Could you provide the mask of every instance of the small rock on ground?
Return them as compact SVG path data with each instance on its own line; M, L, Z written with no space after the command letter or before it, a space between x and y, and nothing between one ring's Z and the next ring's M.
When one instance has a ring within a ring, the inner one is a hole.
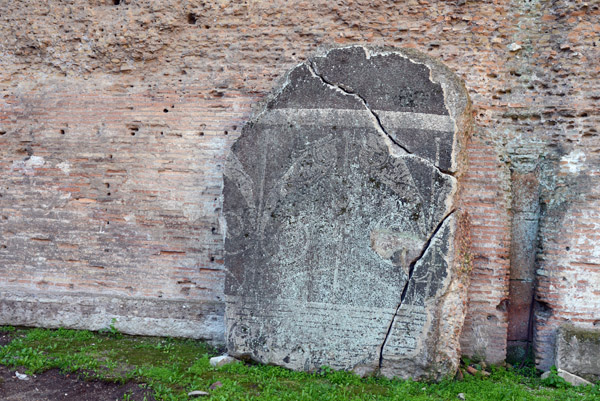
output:
M209 388L210 390L214 390L215 389L223 386L223 383L219 381L217 381L212 384L211 384Z
M17 371L16 370L15 375L16 377L21 380L26 380L24 381L30 380L29 376L25 374L22 374Z
M188 393L188 396L193 397L203 396L207 396L210 394L207 392L196 390Z
M221 355L223 356L214 357L210 359L210 365L214 367L220 367L229 364L237 362L239 362L239 360L235 358L228 355Z

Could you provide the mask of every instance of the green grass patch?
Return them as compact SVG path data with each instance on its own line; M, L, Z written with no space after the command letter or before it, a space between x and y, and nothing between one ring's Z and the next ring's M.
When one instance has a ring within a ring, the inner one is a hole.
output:
M121 382L132 380L150 385L158 400L188 400L187 393L193 390L209 391L211 400L409 400L413 401L456 400L461 392L468 401L504 401L571 400L600 401L599 385L575 388L554 377L541 381L535 369L515 370L492 367L490 376L467 376L461 381L450 379L435 384L377 377L362 379L350 373L333 371L326 367L315 373L294 372L279 367L239 363L217 368L210 367L209 358L218 354L215 349L201 341L185 339L127 336L110 329L98 333L87 331L13 328L5 325L0 332L9 333L13 339L11 343L0 348L0 364L33 374L54 368L67 372L78 372L85 377ZM218 381L222 383L221 387L209 390L210 385Z

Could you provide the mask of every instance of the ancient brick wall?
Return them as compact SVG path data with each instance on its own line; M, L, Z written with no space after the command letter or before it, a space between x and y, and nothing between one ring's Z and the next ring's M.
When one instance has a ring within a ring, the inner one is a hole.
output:
M535 306L535 347L541 367L551 365L556 326L565 319L587 327L600 321L600 250L598 243L600 220L598 116L600 40L600 2L538 1L408 1L397 4L381 1L232 2L100 0L40 2L24 0L0 3L0 322L101 328L117 317L117 327L131 332L184 335L222 340L223 229L220 213L223 162L251 109L273 86L278 77L323 45L362 43L415 48L441 60L463 78L473 102L476 129L469 148L470 169L465 194L472 225L473 268L467 319L462 338L463 351L498 363L506 357L507 311L512 216L511 172L539 170L541 206L536 265L539 286Z

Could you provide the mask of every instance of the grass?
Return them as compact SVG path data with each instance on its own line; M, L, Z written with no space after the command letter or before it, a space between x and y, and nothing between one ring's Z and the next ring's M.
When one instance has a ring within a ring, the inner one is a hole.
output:
M534 369L518 371L492 367L490 376L465 376L464 380L447 379L439 383L428 383L380 378L362 379L350 373L333 371L326 367L315 373L294 372L279 367L239 363L216 368L210 367L209 358L218 354L215 349L200 341L184 339L127 336L110 329L97 333L87 331L14 328L10 326L0 327L0 332L9 332L13 339L11 343L0 348L0 364L16 369L25 369L26 373L35 374L54 368L67 372L78 372L84 377L120 382L131 380L147 384L154 392L158 400L188 400L187 393L193 390L209 391L211 400L409 400L413 401L436 400L457 400L461 392L465 400L475 401L600 400L600 386L572 387L554 375L542 382ZM221 387L209 390L210 385L218 381L222 383Z

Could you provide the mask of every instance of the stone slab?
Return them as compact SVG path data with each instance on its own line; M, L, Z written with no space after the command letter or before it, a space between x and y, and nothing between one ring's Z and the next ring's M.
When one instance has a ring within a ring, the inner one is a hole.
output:
M102 295L85 293L29 292L1 291L0 300L0 326L4 324L53 328L62 328L97 330L108 328L111 324L122 333L137 335L184 337L209 340L216 347L224 344L224 305L219 302L142 298L125 297L117 295Z
M563 370L584 378L593 382L600 380L600 329L594 328L584 328L576 327L571 324L565 324L559 328L557 336L556 347L556 367Z
M346 370L381 372L387 376L438 378L456 371L459 353L458 339L464 317L466 267L460 263L457 241L462 216L458 208L459 181L463 171L462 154L469 127L468 98L461 83L443 66L414 51L380 50L356 46L327 50L292 69L243 130L228 159L224 180L224 214L227 227L225 245L226 338L229 355L311 372L324 365Z

